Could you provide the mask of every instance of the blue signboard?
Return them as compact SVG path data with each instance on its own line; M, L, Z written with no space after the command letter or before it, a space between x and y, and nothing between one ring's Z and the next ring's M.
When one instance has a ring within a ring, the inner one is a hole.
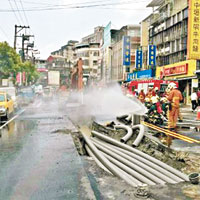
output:
M128 73L127 76L127 80L128 82L136 79L142 79L151 78L155 76L154 71L152 69L148 70L139 71L132 73Z
M128 66L130 66L131 62L130 47L130 36L124 36L123 39L123 65Z
M141 49L137 50L136 51L136 60L135 65L136 69L138 69L142 68L143 60L143 53Z
M127 76L127 80L125 81L129 81L127 82L134 80L134 73L128 73Z
M156 66L156 46L154 45L149 45L148 48L148 65L154 67Z
M153 72L150 68L150 70L147 70L135 72L135 78L137 79L141 78L139 79L152 78L153 76Z

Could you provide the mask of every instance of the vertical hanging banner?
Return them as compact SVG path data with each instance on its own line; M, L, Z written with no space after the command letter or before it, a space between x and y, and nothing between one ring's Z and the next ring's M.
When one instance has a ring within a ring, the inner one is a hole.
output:
M187 56L189 60L192 59L200 59L200 4L199 0L189 0L189 6L188 13L189 11L188 20L188 32L187 49Z
M142 68L143 60L143 53L141 49L137 49L139 50L136 50L136 58L135 65L136 69L141 69Z
M131 62L130 47L130 36L124 36L123 39L123 65L128 66L130 66Z
M156 66L156 46L154 45L149 45L148 48L148 65L154 67Z
M16 76L16 82L19 84L17 85L21 85L22 81L22 73L20 72L18 72Z

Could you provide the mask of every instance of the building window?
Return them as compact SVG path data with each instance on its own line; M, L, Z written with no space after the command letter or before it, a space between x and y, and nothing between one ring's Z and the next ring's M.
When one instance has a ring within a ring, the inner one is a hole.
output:
M95 56L99 56L99 52L97 51L92 54Z
M93 65L97 65L97 61L94 60L93 63Z
M130 72L130 67L126 67L126 72L130 73L128 72Z
M128 35L132 37L140 37L140 29L133 29L135 30L130 30L128 31Z
M182 20L181 18L181 14L183 13L179 12L177 15L178 20L177 18L177 20L178 22Z
M89 66L89 60L83 60L83 65L88 66Z
M187 7L184 11L183 9L183 19L187 18L188 16L188 10Z

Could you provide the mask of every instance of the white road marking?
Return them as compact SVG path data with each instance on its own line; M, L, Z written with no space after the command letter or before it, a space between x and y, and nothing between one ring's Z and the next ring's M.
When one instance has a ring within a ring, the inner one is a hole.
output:
M3 125L0 127L0 131L2 129L8 124L18 117L24 112L25 112L25 109L23 110L18 114L16 115L8 121Z

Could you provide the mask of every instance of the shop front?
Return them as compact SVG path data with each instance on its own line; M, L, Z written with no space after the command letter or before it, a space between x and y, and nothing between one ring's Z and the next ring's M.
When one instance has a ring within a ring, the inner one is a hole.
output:
M198 87L198 84L195 83L199 81L198 80L196 74L197 61L195 60L189 60L185 61L169 65L161 67L157 67L156 72L156 78L158 79L169 80L178 81L179 83L179 89L182 93L184 97L184 103L186 104L190 104L191 102L190 97L193 90L194 89Z

